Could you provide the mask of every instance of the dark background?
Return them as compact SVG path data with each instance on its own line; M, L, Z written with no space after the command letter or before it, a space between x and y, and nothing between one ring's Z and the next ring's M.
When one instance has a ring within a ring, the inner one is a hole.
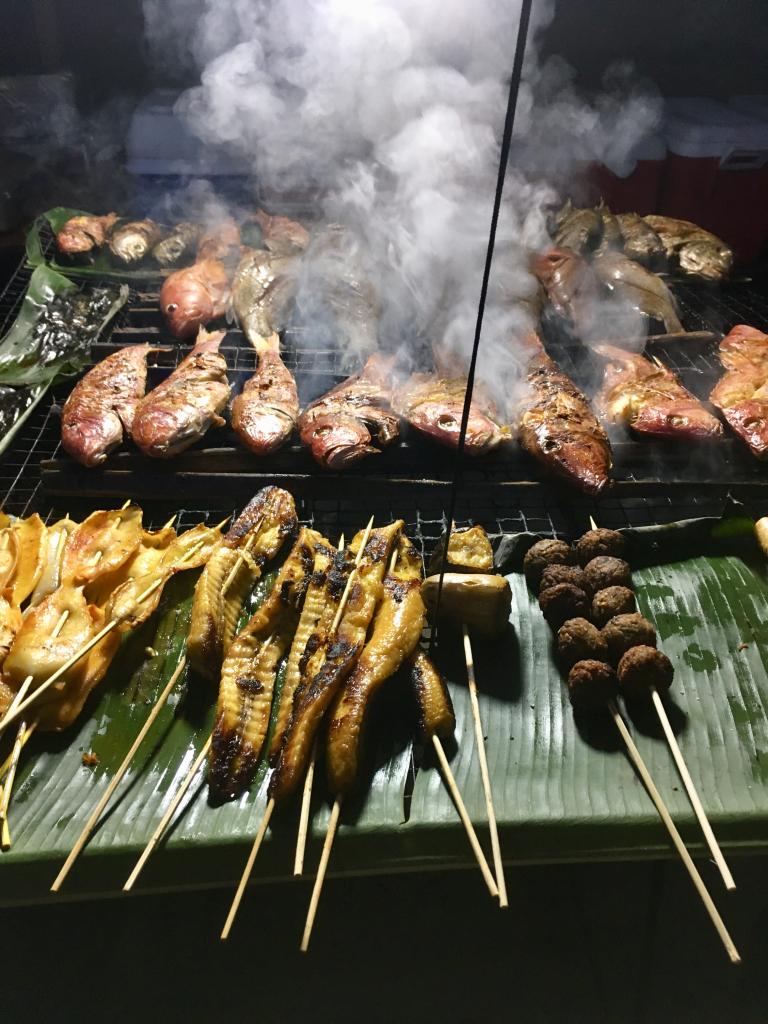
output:
M9 1021L216 1021L225 1020L363 1022L442 1020L449 1024L480 1021L565 1022L569 1024L764 1023L768 1017L768 905L765 858L741 858L732 863L740 890L726 897L711 864L704 864L705 876L745 958L743 966L731 968L682 868L676 862L509 869L510 910L494 910L475 872L327 881L309 956L296 952L309 889L306 883L251 889L229 944L216 940L230 890L136 897L90 904L59 902L3 909L1 1019ZM626 57L666 95L703 95L722 99L736 93L768 93L768 3L764 0L563 0L543 42L544 53L558 53L577 69L577 81L586 89L597 88L606 65ZM173 67L150 66L145 49L140 0L3 0L0 66L4 75L70 70L76 74L78 102L85 112L118 97L138 98L157 84L186 84ZM0 273L16 258L9 250Z

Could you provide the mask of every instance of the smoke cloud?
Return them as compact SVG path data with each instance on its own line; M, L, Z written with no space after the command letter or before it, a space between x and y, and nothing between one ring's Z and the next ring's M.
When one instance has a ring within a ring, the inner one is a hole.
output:
M298 201L312 210L320 221L341 223L361 243L347 248L364 253L365 273L371 274L377 291L380 343L423 363L436 350L439 361L466 366L471 346L490 222L509 78L518 25L520 0L271 0L144 0L150 46L166 59L197 64L201 83L183 95L177 107L203 142L234 151L252 166L262 196L271 196L276 212L290 213ZM570 69L557 59L540 64L536 43L555 11L552 0L539 0L534 10L518 107L513 157L507 178L479 369L499 406L506 406L519 374L511 341L534 323L537 286L528 269L529 252L547 245L546 216L564 182L572 192L575 171L590 160L602 159L621 170L630 151L659 115L654 101L634 87L626 70L614 72L605 95L590 104L577 94ZM371 343L366 331L348 339L350 364L359 364ZM318 311L300 292L298 305ZM350 261L340 260L348 279Z

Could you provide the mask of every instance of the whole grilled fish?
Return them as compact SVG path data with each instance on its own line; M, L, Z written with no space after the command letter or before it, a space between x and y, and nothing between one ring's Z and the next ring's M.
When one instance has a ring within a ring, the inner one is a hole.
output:
M253 219L259 226L265 246L271 251L286 253L303 251L309 243L309 232L299 223L283 216L271 215L258 208L253 215Z
M554 475L592 496L600 494L608 484L612 459L609 439L583 394L544 351L540 343L528 366L527 375L528 389L519 406L519 438L521 447Z
M180 260L194 251L201 234L201 227L194 223L186 221L175 225L164 239L155 245L152 251L152 256L161 267L168 268L177 264Z
M167 277L160 291L160 308L167 320L172 333L179 338L184 339L193 336L199 328L207 325L226 311L230 297L229 273L221 260L204 259L188 267L174 272Z
M204 328L200 328L195 346L168 378L146 396L137 407L132 432L133 440L145 454L159 458L170 457L184 450L201 438L211 426L222 426L225 421L220 415L226 406L230 393L225 358L217 351L225 335L224 331L208 333Z
M266 454L277 449L287 442L297 423L300 409L295 380L281 358L278 330L282 326L286 311L295 296L297 259L295 255L282 255L263 250L249 252L241 261L232 286L232 302L239 324L258 355L258 368L232 404L232 425L245 446L257 454Z
M237 262L240 256L241 248L241 242L240 229L232 217L224 220L203 234L199 240L197 252L197 262L212 259L219 260L230 266Z
M391 407L391 372L394 359L375 352L367 361L360 374L352 376L309 405L298 420L302 442L309 447L316 462L324 468L339 470L347 468L368 455L378 454L378 449L372 446L373 439L381 448L391 444L399 437L399 422Z
M648 317L662 322L667 333L678 333L684 330L677 313L673 297L666 285L658 276L624 255L614 252L608 252L595 258L593 264L596 274L610 291L629 303L634 309Z
M710 400L721 412L728 425L756 457L762 459L768 457L768 334L746 325L738 325L732 329L720 344L719 351L720 360L726 371L711 393Z
M628 425L634 433L666 439L693 440L708 440L722 437L722 425L682 384L676 375L665 366L611 345L595 345L595 351L609 361L605 366L603 385L597 401L599 414L607 423Z
M105 242L112 227L118 219L118 215L113 212L104 216L78 215L67 220L56 236L57 246L60 252L69 255L78 255L89 253L95 248L101 247Z
M600 295L600 284L590 264L581 256L572 250L563 248L554 248L532 259L531 269L544 288L550 304L556 313L568 321L582 334L588 333L592 326Z
M461 423L466 391L466 379L459 377L444 377L437 374L415 373L396 390L392 407L410 426L441 444L453 448L458 447ZM498 414L490 401L485 398L480 388L475 387L469 413L464 449L471 456L483 455L493 450L509 437L509 429L498 422Z
M162 229L151 220L146 219L141 221L130 222L122 225L112 232L109 243L110 250L115 258L128 265L139 262L145 258L162 237Z
M604 223L601 214L596 210L585 208L575 208L569 199L554 218L554 242L557 247L570 249L578 253L587 253L596 250L602 241L604 232Z
M625 213L616 215L623 240L623 251L626 256L652 269L664 269L666 265L666 257L665 248L660 237L647 222L644 218L635 213Z
M652 214L643 219L660 237L668 259L679 266L680 270L689 275L706 281L721 282L728 277L733 265L733 252L722 240L712 233L689 221Z
M599 245L596 250L596 254L601 254L610 250L621 251L623 248L623 238L618 220L602 199L599 205L595 209L603 224L603 234Z
M108 356L91 369L75 386L64 404L62 416L62 446L73 458L89 468L103 463L109 453L122 442L124 433L131 434L137 406L145 394L147 371L146 359L153 346L145 344L125 347Z

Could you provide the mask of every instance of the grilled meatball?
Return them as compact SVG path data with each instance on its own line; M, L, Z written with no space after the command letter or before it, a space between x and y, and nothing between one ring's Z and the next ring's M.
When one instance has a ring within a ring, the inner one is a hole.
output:
M635 646L641 646L656 647L657 640L654 626L638 612L630 614L619 614L610 619L602 630L602 635L607 646L609 658L612 664L616 665L626 651Z
M576 708L581 708L587 710L596 710L605 706L608 700L614 696L616 685L616 674L611 666L605 662L591 659L587 659L577 662L571 669L567 678L567 683L571 704Z
M575 542L575 548L577 559L581 566L585 566L596 557L603 556L621 557L624 553L625 541L621 533L613 530L598 528L587 532Z
M526 579L532 590L537 591L545 568L550 565L573 565L575 561L574 553L568 544L560 540L547 539L536 542L524 556L523 568Z
M635 612L636 608L635 597L632 590L624 586L610 586L597 592L592 600L591 617L593 622L598 626L602 626L615 616Z
M617 672L619 684L622 692L628 699L639 699L646 698L654 686L662 694L670 688L674 672L672 664L665 654L653 647L645 645L632 647L624 653L619 662Z
M585 565L585 572L588 583L594 593L603 589L614 586L632 587L630 566L626 561L610 556L598 556Z
M585 573L581 567L572 565L550 565L545 568L541 577L540 590L544 590L561 583L569 583L581 589L586 593L590 593Z
M608 655L608 649L607 644L600 630L584 618L574 618L565 622L557 634L557 654L564 671L570 670L575 663L585 660L607 661Z
M589 600L584 591L579 588L567 583L562 583L542 591L539 597L540 606L545 619L553 630L558 630L568 619L586 617L589 612Z

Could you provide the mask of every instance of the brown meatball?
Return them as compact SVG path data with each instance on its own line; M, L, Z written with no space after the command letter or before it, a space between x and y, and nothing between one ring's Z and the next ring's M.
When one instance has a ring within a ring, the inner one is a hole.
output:
M558 565L550 565L545 568L541 578L540 590L544 590L561 583L569 583L585 591L585 593L590 593L584 571L580 566Z
M567 682L571 704L576 708L581 708L587 710L594 710L604 707L608 700L614 696L616 685L616 674L610 665L601 661L589 659L577 662L571 669L568 675Z
M564 670L568 671L577 662L585 660L607 661L608 655L608 649L607 644L600 631L585 618L574 618L565 622L557 634L557 652L559 660Z
M575 561L575 555L571 548L566 542L552 539L546 539L537 542L531 547L524 557L523 568L526 579L532 590L537 591L545 568L550 565L573 565Z
M626 561L610 556L598 556L590 561L585 567L585 573L589 584L593 592L614 586L622 586L631 587L632 583L630 566Z
M662 694L670 688L674 673L673 666L665 654L654 647L643 645L632 647L624 653L619 662L617 672L619 684L622 692L629 699L648 698L651 688L655 687Z
M610 586L597 592L592 600L591 617L593 622L598 626L602 626L615 616L634 612L636 609L635 596L632 590L624 586Z
M587 595L579 588L567 583L562 583L541 592L538 600L545 619L553 630L557 630L569 619L581 617L586 618L589 612L589 601Z
M633 647L641 645L655 648L657 643L656 631L653 625L639 613L619 614L610 619L602 630L602 635L607 645L610 663L616 665L626 651Z
M575 548L577 559L581 566L585 566L596 557L603 556L621 557L624 553L625 543L623 535L617 531L599 528L587 532L575 542Z

